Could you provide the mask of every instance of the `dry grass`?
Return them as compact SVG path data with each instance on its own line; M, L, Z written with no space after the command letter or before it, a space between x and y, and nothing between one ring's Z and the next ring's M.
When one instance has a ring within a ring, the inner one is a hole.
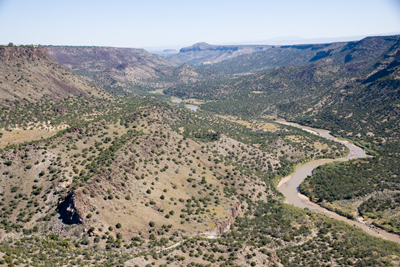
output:
M276 125L272 123L258 122L250 122L242 120L239 120L233 117L229 116L225 116L219 115L220 117L230 121L233 122L240 124L250 129L255 130L262 130L270 132L274 132L278 129Z
M0 73L2 73L0 80L1 87L0 90L0 98L14 101L23 99L34 100L40 99L44 94L48 95L51 99L61 99L71 95L99 96L103 93L84 79L78 76L56 62L50 57L45 48L9 47L4 48L0 57L4 57L0 66Z
M286 140L287 139L291 141L297 143L301 143L302 141L300 137L293 135L289 135L291 136L286 136Z
M319 150L326 149L330 150L329 149L329 146L326 144L321 143L317 141L318 142L314 142L313 146L315 146L313 147Z
M58 132L60 130L52 128L42 129L41 129L35 128L37 129L30 129L26 130L20 129L15 129L11 131L0 130L0 133L3 133L3 135L0 139L0 149L5 147L8 145L17 144L30 141L44 139L52 136Z
M151 94L159 94L164 95L164 94L163 90L165 89L156 89L158 90L150 91L148 92Z

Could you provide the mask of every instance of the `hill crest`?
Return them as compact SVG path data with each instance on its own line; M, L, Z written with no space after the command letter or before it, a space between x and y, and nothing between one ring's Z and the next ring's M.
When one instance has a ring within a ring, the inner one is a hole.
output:
M70 71L53 60L45 48L32 46L4 47L0 47L0 71L3 75L0 78L0 99L5 100L19 100L23 99L32 100L36 100L41 98L46 95L56 100L64 98L73 95L98 96L102 93L98 89L88 82Z

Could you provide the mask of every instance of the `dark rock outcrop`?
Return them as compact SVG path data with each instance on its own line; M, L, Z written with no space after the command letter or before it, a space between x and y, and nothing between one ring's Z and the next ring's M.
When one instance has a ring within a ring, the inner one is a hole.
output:
M67 196L65 200L59 204L58 208L60 217L59 217L62 221L63 223L68 224L82 224L83 220L83 213L78 209L77 208L75 204L75 200L76 196L72 193Z

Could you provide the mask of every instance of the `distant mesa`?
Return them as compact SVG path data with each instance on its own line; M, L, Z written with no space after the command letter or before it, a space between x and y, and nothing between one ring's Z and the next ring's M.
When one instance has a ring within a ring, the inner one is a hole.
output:
M197 43L189 47L183 48L180 49L180 53L190 52L207 51L205 50L218 51L224 51L231 50L236 51L240 48L237 46L223 46L211 45L205 42L199 42L201 43Z
M180 49L179 53L167 55L167 58L178 64L187 63L194 65L202 65L205 61L207 65L208 64L213 63L220 62L224 60L246 54L249 54L267 49L271 47L270 45L212 45L205 42L200 42L191 46L182 48Z
M205 42L200 42L188 47L182 48L180 49L180 53L182 53L194 51L199 51L210 50L210 48L215 47Z
M163 50L163 53L177 53L179 52L175 49L167 49Z

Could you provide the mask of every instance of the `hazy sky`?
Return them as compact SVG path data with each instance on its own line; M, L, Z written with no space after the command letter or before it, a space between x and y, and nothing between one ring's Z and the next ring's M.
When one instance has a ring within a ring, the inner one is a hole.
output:
M66 1L56 0L0 0L0 45L12 42L16 44L69 45L86 45L128 47L186 46L203 41L213 44L224 44L238 42L250 42L290 36L305 38L337 37L386 34L400 31L400 0L248 0L244 1L228 0L204 0L198 1L180 0L112 0L70 0Z

